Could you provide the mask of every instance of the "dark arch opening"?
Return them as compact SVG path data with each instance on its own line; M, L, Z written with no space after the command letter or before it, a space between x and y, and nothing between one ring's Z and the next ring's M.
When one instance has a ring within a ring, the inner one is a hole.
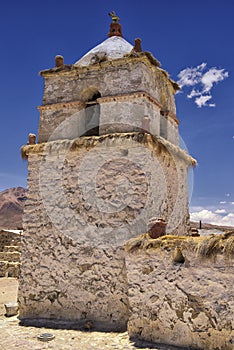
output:
M100 104L96 100L102 96L98 90L92 92L92 96L91 94L86 101L85 114L85 132L82 136L99 136L100 113Z

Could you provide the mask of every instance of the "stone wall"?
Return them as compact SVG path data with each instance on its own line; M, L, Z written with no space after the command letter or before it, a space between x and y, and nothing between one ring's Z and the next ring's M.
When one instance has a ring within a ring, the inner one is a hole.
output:
M42 106L38 107L40 111L40 118L38 136L38 142L40 143L48 141L50 139L51 141L55 139L73 139L79 136L82 132L82 125L80 124L83 118L81 110L84 108L84 104L79 101L75 103L61 104Z
M140 92L144 91L148 93L161 104L163 109L168 110L175 114L176 112L174 97L175 91L173 85L166 72L160 68L153 66L145 56L137 58L126 58L109 61L87 67L73 67L71 71L62 71L58 72L49 70L40 73L45 79L43 105L81 100L86 101L86 91L92 88L97 89L103 97L116 95L127 94L134 92Z
M17 278L19 276L20 264L20 258L21 252L20 254L21 246L21 236L17 233L5 231L3 230L4 231L0 231L0 277L13 277Z
M179 145L178 128L178 122L175 116L167 113L167 115L161 115L161 106L146 93L141 92L137 93L99 98L97 100L100 107L99 116L94 126L98 126L100 135L111 133L115 133L132 132L142 130L149 132L153 135L163 137L175 145ZM40 114L39 134L38 139L39 143L56 140L69 139L73 139L82 135L87 131L86 122L87 117L86 112L85 103L80 101L63 104L59 103L54 105L39 106ZM90 116L96 112L94 106L88 107ZM143 118L149 119L149 127L144 127Z
M130 95L124 96L114 97L106 99L104 98L99 99L101 108L100 117L100 135L109 133L122 132L133 132L137 130L142 128L143 119L146 115L150 120L149 125L149 130L145 130L150 132L154 135L160 135L160 108L149 101L147 97L142 94L134 95Z
M150 120L150 126L149 130L153 135L164 136L171 142L177 145L179 144L178 135L178 121L176 117L176 113L174 97L175 90L172 82L165 71L151 64L145 56L135 58L126 58L87 67L78 67L73 66L71 70L67 71L62 70L58 72L53 70L44 71L41 73L45 80L45 87L44 92L43 105L39 107L40 113L40 121L38 139L39 143L59 139L73 139L83 134L85 130L85 111L86 103L93 93L98 93L101 97L96 100L100 105L100 134L119 132L127 132L138 131L142 126L142 120L146 115ZM164 133L160 129L160 121L162 118L165 125L166 133ZM160 112L167 113L161 115Z
M148 221L152 216L163 217L169 222L168 229L175 234L186 234L188 229L188 213L186 175L187 168L193 161L188 155L160 138L154 139L150 134L131 133L81 138L71 141L66 140L24 147L24 151L28 156L28 189L24 215L24 228L26 232L22 246L22 266L19 291L20 313L22 318L46 318L63 319L84 323L88 318L114 329L125 328L128 318L127 280L124 256L122 246L128 239L146 231ZM170 223L170 219L178 210L182 217L176 214L177 219Z
M179 234L186 234L189 225L187 183L187 168L194 164L194 160L178 148L160 138L153 138L150 134L136 133L129 133L80 138L72 141L66 140L25 147L29 155L29 169L28 184L29 192L28 205L26 205L25 216L29 214L31 199L31 193L38 198L43 197L44 210L62 232L79 230L83 232L84 239L86 243L86 235L94 235L96 240L99 235L99 230L102 229L102 235L115 236L120 234L127 237L145 232L149 218L162 216L168 223L168 232ZM39 217L30 217L31 223L39 220ZM36 211L40 214L39 210L40 205ZM99 242L104 242L101 237ZM87 221L91 225L86 225Z
M196 349L212 350L216 349L229 350L233 349L234 337L233 271L234 263L233 258L228 258L222 253L212 257L202 258L193 247L201 245L206 238L193 238L186 240L182 237L167 237L153 241L146 235L128 243L127 247L126 266L128 282L128 295L130 314L128 325L128 331L131 337L138 337L149 341L180 346L187 348ZM207 252L212 249L212 236L207 239L209 243Z
M80 326L84 326L88 320L92 320L92 327L98 329L113 330L120 331L126 328L128 317L127 282L126 277L125 263L121 249L99 249L94 247L82 246L73 242L65 237L59 232L50 231L42 232L43 240L38 237L26 236L23 242L24 244L23 250L24 260L20 280L19 294L20 312L20 319L27 319L36 320L46 319L47 321L52 320L60 320ZM28 260L24 257L29 256Z

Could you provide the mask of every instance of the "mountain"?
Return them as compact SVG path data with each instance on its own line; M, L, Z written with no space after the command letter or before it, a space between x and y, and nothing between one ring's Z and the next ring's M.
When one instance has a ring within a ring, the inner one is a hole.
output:
M16 188L11 188L0 192L0 228L7 229L17 229L22 228L22 220L24 205L26 198L26 191L24 188L20 187L14 187Z

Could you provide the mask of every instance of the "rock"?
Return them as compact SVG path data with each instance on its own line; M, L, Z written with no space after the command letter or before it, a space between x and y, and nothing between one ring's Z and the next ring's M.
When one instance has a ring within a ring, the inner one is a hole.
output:
M42 333L44 334L40 334L37 338L39 340L45 342L49 341L54 339L55 337L53 334L49 333Z
M6 304L5 303L6 315L8 317L9 317L17 315L18 311L18 303L16 302L10 302Z
M191 236L194 237L199 237L200 235L198 229L194 228L191 228Z
M151 218L149 221L148 226L148 233L150 237L154 239L162 236L166 234L166 227L167 223L163 219L159 218L160 219L155 218Z

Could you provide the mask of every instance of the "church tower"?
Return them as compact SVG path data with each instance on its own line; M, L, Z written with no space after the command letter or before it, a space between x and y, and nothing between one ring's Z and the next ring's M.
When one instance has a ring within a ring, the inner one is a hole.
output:
M22 318L35 318L77 320L91 319L121 328L125 327L128 317L128 305L126 293L126 278L124 270L124 245L127 240L147 231L147 225L151 218L162 218L167 224L167 234L187 235L189 227L188 195L187 186L187 169L196 163L180 146L174 94L179 88L151 53L142 51L140 39L135 39L134 46L124 39L118 17L112 12L112 21L107 38L72 65L65 64L62 56L56 56L54 68L41 71L41 75L44 79L44 93L42 105L38 108L40 112L40 120L37 145L33 141L22 148L22 155L28 159L28 195L24 216L25 240L22 256L23 260L20 283L20 306Z

